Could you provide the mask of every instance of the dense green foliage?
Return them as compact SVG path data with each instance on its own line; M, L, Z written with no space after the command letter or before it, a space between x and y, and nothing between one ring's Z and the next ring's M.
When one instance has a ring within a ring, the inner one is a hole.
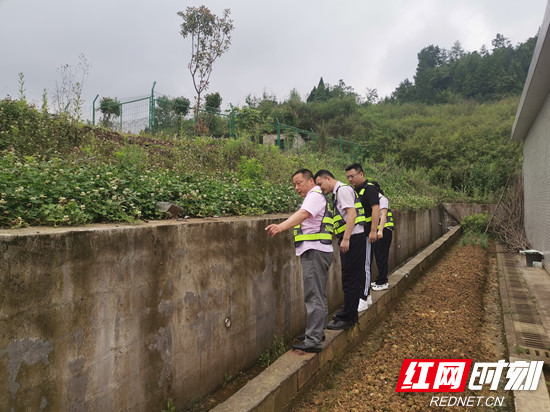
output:
M264 183L261 187L244 184L234 177L221 177L217 179L210 176L182 175L175 170L129 168L122 162L111 164L100 163L92 164L83 159L68 161L57 158L46 161L31 157L21 159L5 154L0 162L0 226L47 225L69 225L109 221L120 222L162 218L163 214L155 209L156 201L168 201L180 205L188 216L199 217L209 216L246 215L291 211L296 207L297 199L288 186Z
M171 98L167 96L161 96L155 99L156 108L155 111L155 130L170 134L179 134L185 116L189 113L190 107L190 100L184 97Z
M390 97L379 103L376 90L368 89L365 99L341 80L334 86L321 79L304 101L294 89L285 101L279 102L276 97L265 93L259 98L248 96L245 107L235 108L237 136L251 137L260 144L263 135L276 133L278 124L302 129L301 137L318 152L342 151L362 161L383 165L387 163L425 175L432 184L459 191L467 195L487 200L505 184L507 177L521 165L521 146L510 140L510 134L519 98L527 73L537 38L533 37L514 47L499 33L493 41L491 51L483 46L480 51L466 52L457 40L450 50L431 45L418 52L418 64L414 82L405 80ZM229 121L218 116L209 119L208 129L216 137L228 136ZM285 141L285 148L296 149ZM285 133L290 129L282 127L280 132Z
M47 157L59 152L67 151L74 147L79 146L86 140L86 133L77 123L64 114L51 115L45 110L39 111L30 106L23 100L14 101L8 99L0 101L0 151L16 146L20 155L27 155L38 153Z
M216 113L220 111L221 103L222 103L222 99L218 91L215 93L207 94L205 97L205 110L209 113Z
M508 96L521 93L531 60L537 37L531 38L515 47L501 34L497 34L496 38L492 41L492 51L487 50L484 45L480 51L464 52L458 40L450 50L431 45L421 50L418 54L418 63L413 83L407 79L402 82L392 95L390 100L398 103L413 102L419 102L427 104L436 104L452 102L458 97L477 100L481 102L492 101Z
M487 229L489 225L489 219L488 214L486 211L485 213L475 214L465 217L461 223L461 228L463 233L462 244L465 245L474 245L478 244L485 248L488 248L488 238Z
M489 222L488 212L484 213L475 214L467 216L462 220L461 225L462 231L466 233L470 232L480 234L485 232Z
M99 109L103 116L101 122L104 127L112 127L114 118L120 117L121 113L122 107L121 103L115 98L103 97L100 102Z
M457 100L454 104L427 105L419 103L394 104L385 102L374 105L357 105L354 95L343 97L308 103L293 99L277 105L258 102L254 108L246 108L247 120L252 110L256 119L267 119L272 116L282 122L305 130L314 129L318 136L317 149L323 151L327 147L335 147L339 141L330 138L339 136L362 147L362 155L369 162L380 164L391 163L426 174L431 183L463 192L470 196L489 196L504 185L509 174L521 165L521 145L509 139L519 97L514 96L491 103L478 103L472 100ZM272 123L266 120L256 124L264 124L263 129L274 133Z
M511 140L510 135L519 98L509 98L492 104L479 104L469 101L452 104L427 106L419 104L393 105L389 104L381 104L369 107L364 111L360 121L369 131L365 144L368 157L377 162L383 161L389 156L405 167L423 171L429 178L432 183L445 186L475 196L487 196L504 186L508 175L521 166L521 145Z
M318 85L312 89L307 99L307 103L316 102L326 101L332 99L337 99L344 98L349 96L353 96L356 94L350 86L346 86L343 80L339 80L338 85L332 86L329 84L325 85L323 78L321 77Z
M377 104L375 91L369 90L370 95L363 99L341 80L333 87L321 78L304 102L294 93L285 101L279 104L273 96L264 95L262 99L248 98L249 110L257 110L256 117L263 119L263 129L273 133L276 121L305 130L314 130L318 137L318 148L335 146L339 137L363 146L363 157L369 162L380 164L391 162L427 175L431 183L463 192L469 196L489 198L505 184L507 177L521 165L521 146L510 139L511 128L536 41L536 36L514 47L499 33L493 41L491 52L484 47L478 52L465 52L458 41L450 51L431 45L418 52L418 64L414 82L405 80L390 97Z
M346 166L355 160L341 153L285 152L273 146L258 145L247 138L232 140L207 137L193 138L153 138L127 136L75 124L68 118L40 113L22 101L2 100L0 106L0 227L17 227L31 225L66 225L96 222L121 222L163 218L155 207L157 201L173 202L183 207L185 214L191 217L287 213L294 210L301 200L292 187L291 176L297 169L308 168L314 172L321 168L329 168L343 181ZM440 200L453 198L454 194L431 185L423 175L391 164L369 164L364 166L367 176L378 180L392 199L392 207L403 210L434 206ZM44 138L45 130L52 134Z

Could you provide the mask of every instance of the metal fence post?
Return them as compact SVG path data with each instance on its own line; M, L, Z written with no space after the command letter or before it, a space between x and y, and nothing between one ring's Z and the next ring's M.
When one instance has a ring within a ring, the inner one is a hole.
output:
M234 108L231 103L230 106L231 110L230 119L230 138L236 139L235 138L235 115Z
M93 101L92 108L92 124L95 128L95 115L96 111L95 106L96 101L99 96L99 94L98 94Z
M278 120L278 118L276 118L277 124L277 147L281 148L280 143L280 130L281 132L280 124Z
M151 133L154 133L155 113L155 107L154 90L156 83L154 80L153 85L151 91L150 103L149 124L149 129Z

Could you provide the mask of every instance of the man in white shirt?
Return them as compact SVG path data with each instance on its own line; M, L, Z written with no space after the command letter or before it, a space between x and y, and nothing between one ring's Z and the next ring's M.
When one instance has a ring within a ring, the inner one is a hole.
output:
M326 198L319 187L315 185L312 172L307 169L301 169L292 176L295 189L304 199L300 209L282 223L269 225L265 229L271 237L287 229L294 228L294 237L296 249L296 255L300 257L304 289L304 297L307 317L305 334L303 342L292 345L293 349L308 352L321 352L324 338L324 329L328 316L328 307L326 293L326 285L328 277L328 271L333 259L332 232L332 219L328 211Z
M344 294L344 308L333 317L334 322L328 324L326 328L335 330L344 329L350 329L358 320L358 306L365 282L365 266L366 238L363 227L365 220L364 211L357 195L352 186L340 183L328 170L319 170L315 176L315 181L325 194L334 193L333 207L334 233L338 240L340 252L342 275L342 287Z

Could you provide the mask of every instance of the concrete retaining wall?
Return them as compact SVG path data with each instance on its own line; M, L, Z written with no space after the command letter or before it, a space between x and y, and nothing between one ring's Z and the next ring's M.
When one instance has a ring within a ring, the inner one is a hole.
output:
M460 236L460 227L456 226L420 252L391 274L389 281L389 290L371 293L373 302L366 311L359 313L359 323L350 330L325 330L326 336L322 352L316 354L290 350L279 358L259 375L222 403L213 408L211 412L236 412L281 411L288 410L292 403L299 394L307 392L310 387L326 376L327 372L359 343L364 341L382 320L387 318L403 296L421 276ZM367 397L365 404L369 403Z
M494 204L479 204L457 203L445 203L444 206L447 212L448 212L455 218L461 221L466 217L471 215L476 214L488 213L489 217L490 218L494 212L496 207ZM451 223L456 224L453 219Z
M156 222L137 226L105 225L80 228L35 228L0 232L0 410L133 411L160 411L171 397L180 408L223 384L224 378L247 368L273 343L274 335L296 335L304 330L305 317L299 260L295 256L290 232L271 240L264 232L265 225L284 220L283 216ZM437 208L427 211L395 214L396 228L389 267L394 267L444 234L443 213ZM339 278L339 259L336 253L331 269L327 291L330 309L334 311L343 301Z

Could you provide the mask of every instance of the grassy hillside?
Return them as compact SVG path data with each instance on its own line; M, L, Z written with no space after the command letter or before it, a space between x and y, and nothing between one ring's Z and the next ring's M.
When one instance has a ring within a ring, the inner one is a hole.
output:
M96 222L133 222L167 217L154 207L158 201L173 202L183 207L186 215L192 217L246 215L292 212L301 201L291 186L291 175L300 168L308 168L315 172L321 168L329 169L341 180L345 180L345 166L356 161L362 162L368 178L379 181L390 198L392 207L403 210L430 207L442 201L457 200L470 201L490 199L490 193L477 193L454 189L451 185L434 178L430 165L424 161L406 162L405 148L421 140L421 131L440 123L452 130L460 125L449 125L446 119L453 118L453 112L464 108L434 107L423 113L419 107L370 106L362 115L372 127L365 145L371 145L367 159L359 159L337 152L316 153L304 148L297 152L280 150L273 146L258 145L245 138L235 140L205 137L162 137L122 135L114 132L79 124L67 117L39 111L22 101L2 100L0 106L0 227L19 227L29 225L72 225ZM431 142L427 152L437 158ZM400 137L411 135L413 140L404 139L399 143ZM466 150L458 145L457 152Z
M489 198L503 187L510 172L520 169L522 152L521 145L511 140L511 131L519 98L508 98L497 102L480 104L469 101L462 101L452 104L426 106L419 104L408 104L400 105L382 104L369 107L362 115L361 122L369 127L368 137L365 141L370 157L378 162L389 156L408 169L414 169L427 175L432 183L445 186L465 193L470 196Z

